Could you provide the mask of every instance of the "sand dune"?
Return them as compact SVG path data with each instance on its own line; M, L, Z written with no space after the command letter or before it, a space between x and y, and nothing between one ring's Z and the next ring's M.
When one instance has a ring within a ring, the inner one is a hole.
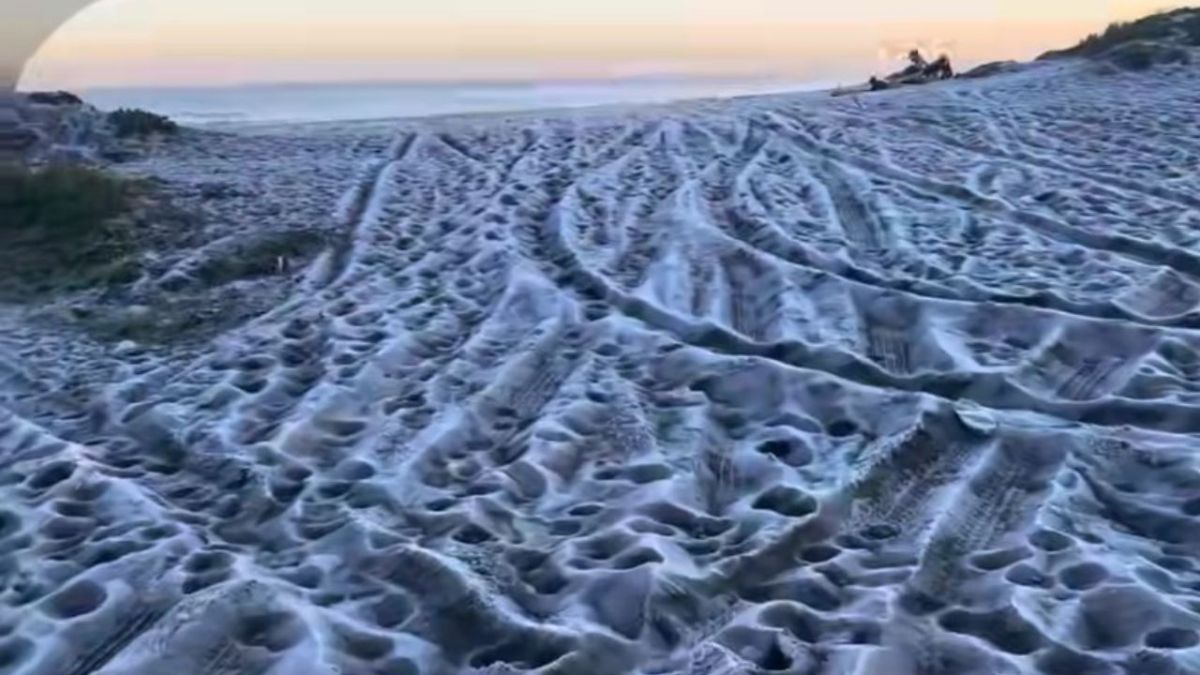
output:
M778 96L636 108L295 129L215 137L135 166L183 187L223 174L245 195L218 209L230 238L251 232L260 219L321 212L332 242L271 311L203 347L111 350L7 315L0 348L0 671L30 675L137 674L694 673L1149 675L1200 672L1200 182L1200 72L1183 67L1105 76L1067 62L998 77L853 98ZM163 276L195 274L182 262ZM269 201L284 215L252 210Z

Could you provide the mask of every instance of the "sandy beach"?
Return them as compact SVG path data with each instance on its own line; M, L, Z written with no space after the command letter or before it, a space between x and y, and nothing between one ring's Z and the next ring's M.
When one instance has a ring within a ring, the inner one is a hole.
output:
M103 341L70 327L67 307L0 305L0 672L27 675L143 674L402 675L425 673L956 675L1160 675L1200 673L1200 70L1186 65L1116 73L1067 59L988 78L839 98L809 93L587 110L189 132L117 167L121 173L152 177L203 224L190 241L157 255L133 293L184 298L172 306L187 314L215 306L231 320L173 342ZM251 239L315 231L321 244L252 279L223 272Z

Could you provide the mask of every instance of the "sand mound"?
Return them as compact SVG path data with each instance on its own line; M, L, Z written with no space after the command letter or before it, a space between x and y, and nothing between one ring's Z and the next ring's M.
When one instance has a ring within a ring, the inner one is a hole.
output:
M1200 191L1189 168L1200 162L1199 74L1178 68L1101 78L1053 66L986 79L954 82L864 100L776 97L629 110L432 121L225 138L178 147L136 165L200 196L221 179L221 229L162 267L161 282L226 283L226 260L264 241L249 236L321 210L323 251L260 317L200 348L103 347L0 306L0 671L25 675L545 673L1144 674L1194 672L1200 639L1200 389ZM255 280L219 285L256 298ZM292 160L267 179L271 151Z

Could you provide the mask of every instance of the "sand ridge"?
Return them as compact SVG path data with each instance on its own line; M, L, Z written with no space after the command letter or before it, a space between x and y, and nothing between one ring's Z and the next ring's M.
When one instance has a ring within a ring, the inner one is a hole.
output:
M774 96L629 109L372 124L332 172L284 167L273 184L246 178L246 204L278 187L309 211L324 202L330 243L275 308L203 349L103 351L12 322L0 339L0 671L26 675L159 673L384 674L437 673L802 673L880 675L1200 673L1200 476L1195 451L1200 425L1200 187L1194 177L1200 158L1200 73L1182 67L1103 77L1070 65L854 99ZM241 153L288 147L320 164L301 139L255 132L191 148L188 160L159 157L150 168L186 184L195 156L233 173ZM231 216L230 238L256 226Z

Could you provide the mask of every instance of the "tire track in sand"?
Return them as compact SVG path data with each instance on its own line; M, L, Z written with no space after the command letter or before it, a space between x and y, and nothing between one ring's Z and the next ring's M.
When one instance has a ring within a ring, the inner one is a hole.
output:
M966 187L917 174L819 142L787 127L785 123L779 122L773 126L801 147L818 156L844 163L885 179L898 181L963 206L1009 219L1057 241L1126 258L1141 264L1168 267L1194 279L1200 279L1200 255L1154 242L1123 235L1108 235L1093 233L1047 216L1021 210L1004 200L979 194Z

